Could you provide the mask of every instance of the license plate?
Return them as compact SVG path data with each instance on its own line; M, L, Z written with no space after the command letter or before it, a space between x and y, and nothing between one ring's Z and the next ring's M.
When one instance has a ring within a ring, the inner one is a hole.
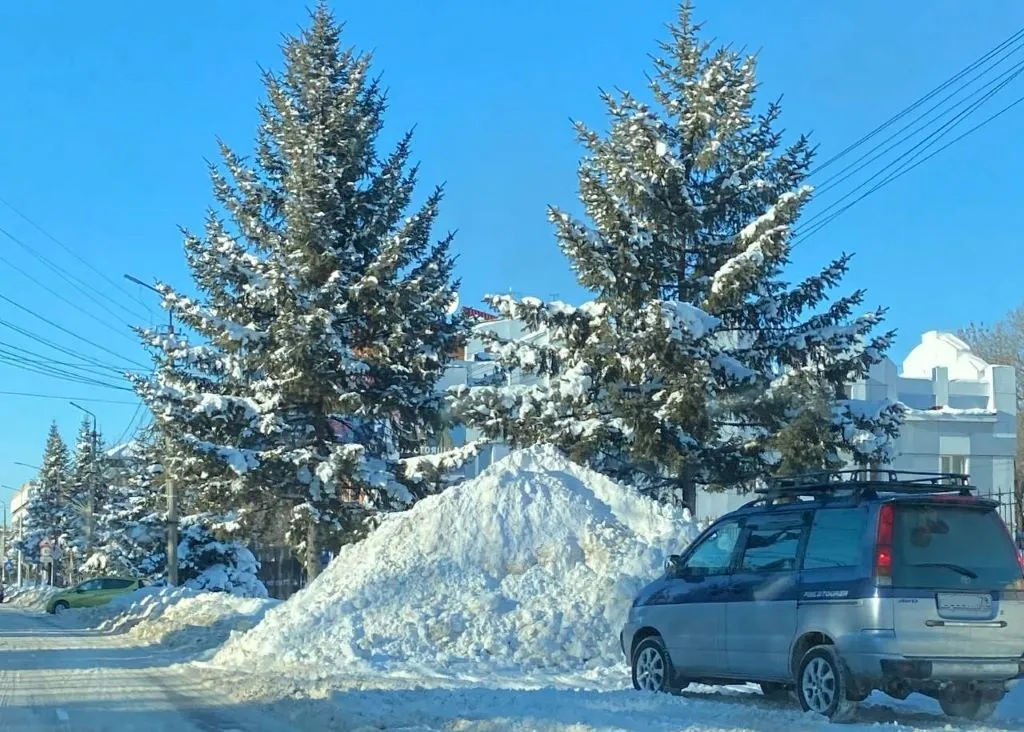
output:
M964 617L987 617L991 615L993 603L991 595L987 594L945 593L938 593L937 598L937 607L940 613Z

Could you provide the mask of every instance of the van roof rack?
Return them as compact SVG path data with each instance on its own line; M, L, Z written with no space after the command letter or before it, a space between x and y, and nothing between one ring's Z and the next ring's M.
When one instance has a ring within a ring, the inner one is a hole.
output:
M938 473L861 468L772 477L767 486L754 491L769 505L783 498L797 499L803 497L819 500L834 498L844 498L856 501L862 498L876 497L880 494L918 495L955 493L961 496L969 496L976 488L970 484L969 475L957 473Z

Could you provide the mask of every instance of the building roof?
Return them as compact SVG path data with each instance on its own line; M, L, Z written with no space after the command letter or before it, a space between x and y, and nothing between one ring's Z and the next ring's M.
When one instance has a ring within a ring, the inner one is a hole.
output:
M990 364L972 352L968 344L951 333L940 331L928 331L922 335L921 343L912 350L903 361L902 376L912 378L922 378L931 379L933 368L942 367L948 368L948 377L952 380L984 380Z

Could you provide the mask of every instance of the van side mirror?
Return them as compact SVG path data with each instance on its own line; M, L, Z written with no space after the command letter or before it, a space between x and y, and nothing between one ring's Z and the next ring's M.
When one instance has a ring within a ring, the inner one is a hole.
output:
M665 573L668 578L678 578L683 576L685 569L681 555L672 554L666 559L665 566Z

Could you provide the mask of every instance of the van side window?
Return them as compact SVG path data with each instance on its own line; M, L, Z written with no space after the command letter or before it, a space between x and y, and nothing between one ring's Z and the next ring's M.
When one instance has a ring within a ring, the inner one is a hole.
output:
M732 559L740 533L739 523L735 521L730 521L724 523L703 539L690 555L685 564L686 568L704 576L720 575L729 573Z
M800 525L753 528L748 535L745 546L741 566L743 572L763 572L790 571L796 568L801 536L804 528Z
M867 514L863 509L857 508L818 509L814 517L808 541L803 565L804 569L816 569L850 567L855 567L861 565L864 534L866 530Z

